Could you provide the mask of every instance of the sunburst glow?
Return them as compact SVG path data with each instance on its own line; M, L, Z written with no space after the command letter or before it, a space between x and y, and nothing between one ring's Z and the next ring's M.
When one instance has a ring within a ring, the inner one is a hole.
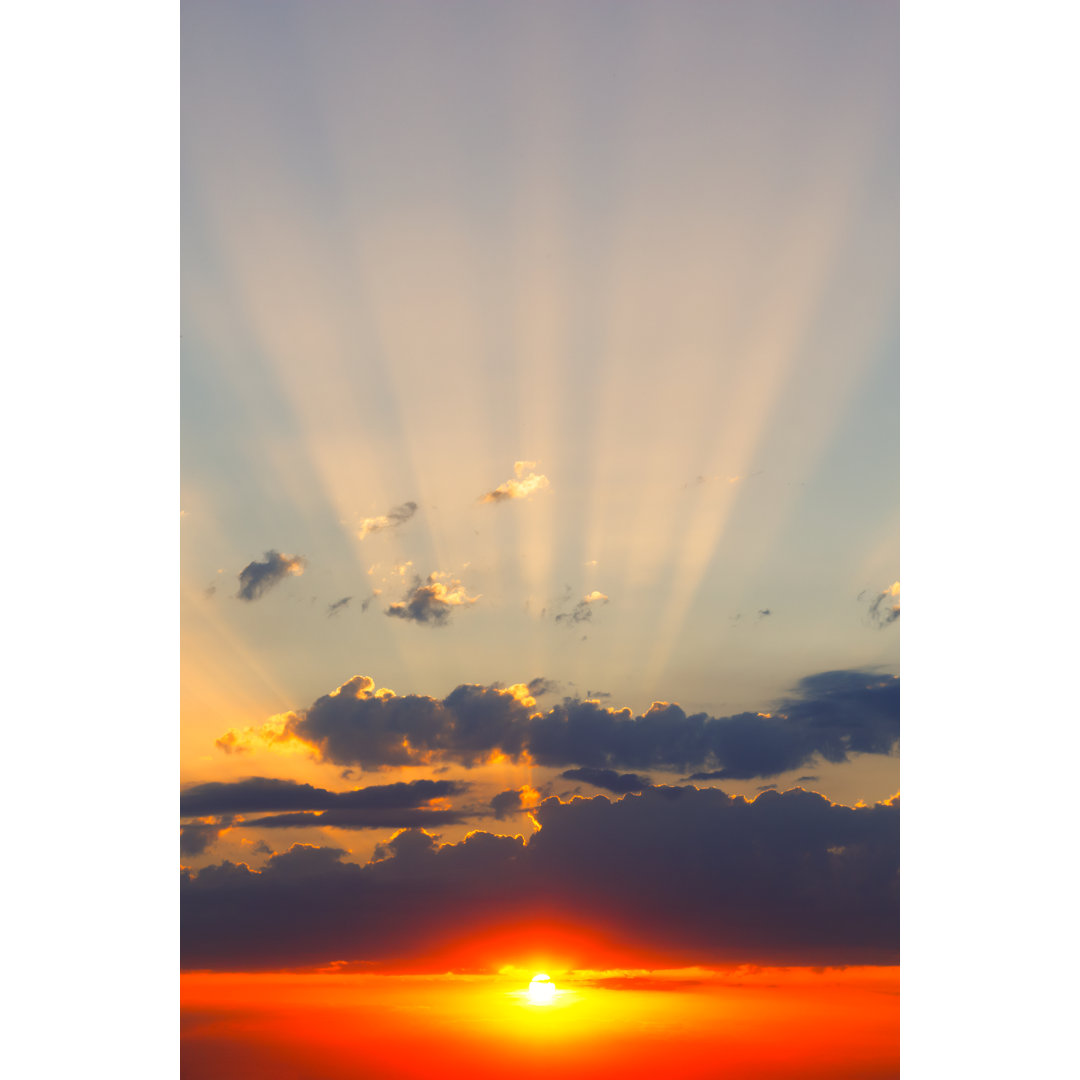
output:
M527 992L527 999L530 1004L544 1006L552 1004L556 998L558 991L550 976L544 973L538 973L531 980Z

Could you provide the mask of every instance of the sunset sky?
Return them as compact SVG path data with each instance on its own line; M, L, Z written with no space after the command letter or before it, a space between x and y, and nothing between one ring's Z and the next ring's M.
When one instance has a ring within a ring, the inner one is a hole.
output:
M718 1045L744 1076L895 1076L899 937L899 314L898 9L892 2L322 3L185 0L181 26L181 917L188 1069L193 1076L338 1076L360 1053L374 1076L418 1076L447 1046L486 1076L463 1046L484 1035L457 1016L469 1003L507 1040L483 1068L595 1065L618 1042L626 1075L652 1075L681 1038L687 1075L708 1075ZM381 1038L353 1047L339 1017L360 1006L385 1018ZM413 1009L429 1019L412 1058L387 1050ZM558 1009L515 998L540 971L559 984ZM544 1051L526 1051L539 1023Z

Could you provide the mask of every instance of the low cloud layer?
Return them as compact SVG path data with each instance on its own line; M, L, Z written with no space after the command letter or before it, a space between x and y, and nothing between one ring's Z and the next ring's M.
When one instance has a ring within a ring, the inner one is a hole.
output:
M273 586L290 575L300 576L303 572L307 561L301 556L281 554L274 550L266 551L263 562L252 561L238 575L240 587L236 595L239 599L251 602L258 599Z
M395 696L390 690L377 690L370 676L356 676L306 709L288 714L269 731L268 740L309 746L329 762L371 770L382 767L456 762L466 766L480 765L499 753L518 763L526 757L539 766L620 770L704 770L695 776L705 779L766 779L807 765L817 757L838 764L854 754L890 754L898 744L900 715L899 678L862 671L832 671L802 679L791 696L766 711L715 717L700 713L689 715L677 704L657 701L642 716L595 701L569 699L541 713L522 689L460 685L442 700L422 695ZM229 732L218 741L219 746L247 743L258 734Z
M385 615L427 625L442 626L447 624L454 609L473 605L479 600L479 596L469 597L463 584L459 581L441 573L432 573L425 582L415 577L413 585L400 602L392 603L386 610Z
M482 496L480 501L487 503L498 503L511 500L526 499L536 492L547 489L550 485L547 477L532 471L538 463L532 461L517 461L514 465L514 476Z
M327 964L336 961L425 966L430 970L504 963L551 939L551 927L572 927L563 944L575 966L647 965L896 963L898 952L899 801L859 808L841 807L807 791L765 792L751 802L713 789L656 787L619 799L545 799L533 813L541 829L528 840L476 831L459 843L443 845L427 832L407 829L376 849L376 859L364 866L343 862L343 850L300 845L270 858L261 872L228 862L181 875L182 963L187 969L266 970Z
M411 500L392 508L384 515L363 519L356 534L361 541L368 536L386 529L399 527L411 519L417 510L417 504Z

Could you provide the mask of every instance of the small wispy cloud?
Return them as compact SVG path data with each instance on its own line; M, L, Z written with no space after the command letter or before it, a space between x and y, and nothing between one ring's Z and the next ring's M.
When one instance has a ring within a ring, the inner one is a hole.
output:
M362 519L357 534L358 538L362 540L372 534L386 529L399 527L411 519L417 509L417 504L411 500L392 508L384 515Z
M470 597L462 583L446 574L436 572L429 575L425 582L415 577L413 586L401 601L392 603L385 612L387 616L400 618L418 623L436 626L446 625L455 607L470 606L478 601L479 596Z
M352 598L351 596L346 596L330 604L327 610L327 617L331 617L337 614L349 604Z
M606 604L609 600L608 596L597 590L593 590L579 601L571 611L559 614L555 616L556 623L563 623L569 625L590 621L592 617L593 606L599 604Z
M514 476L482 496L480 501L487 503L497 503L510 500L527 498L536 492L551 487L548 478L544 475L533 472L537 465L536 461L516 461L514 465Z
M873 624L881 629L899 619L900 614L900 582L896 581L890 586L875 596L869 607L869 616Z
M302 556L282 554L270 549L265 553L263 562L252 561L238 575L240 587L236 597L246 601L253 601L259 598L270 588L289 575L299 576L303 574L306 561Z

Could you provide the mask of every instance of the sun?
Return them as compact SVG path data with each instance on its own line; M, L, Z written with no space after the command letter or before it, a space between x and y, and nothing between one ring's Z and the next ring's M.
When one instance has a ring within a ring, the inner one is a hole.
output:
M558 992L556 987L547 974L538 972L531 980L526 995L530 1004L537 1005L549 1005L554 1001Z

